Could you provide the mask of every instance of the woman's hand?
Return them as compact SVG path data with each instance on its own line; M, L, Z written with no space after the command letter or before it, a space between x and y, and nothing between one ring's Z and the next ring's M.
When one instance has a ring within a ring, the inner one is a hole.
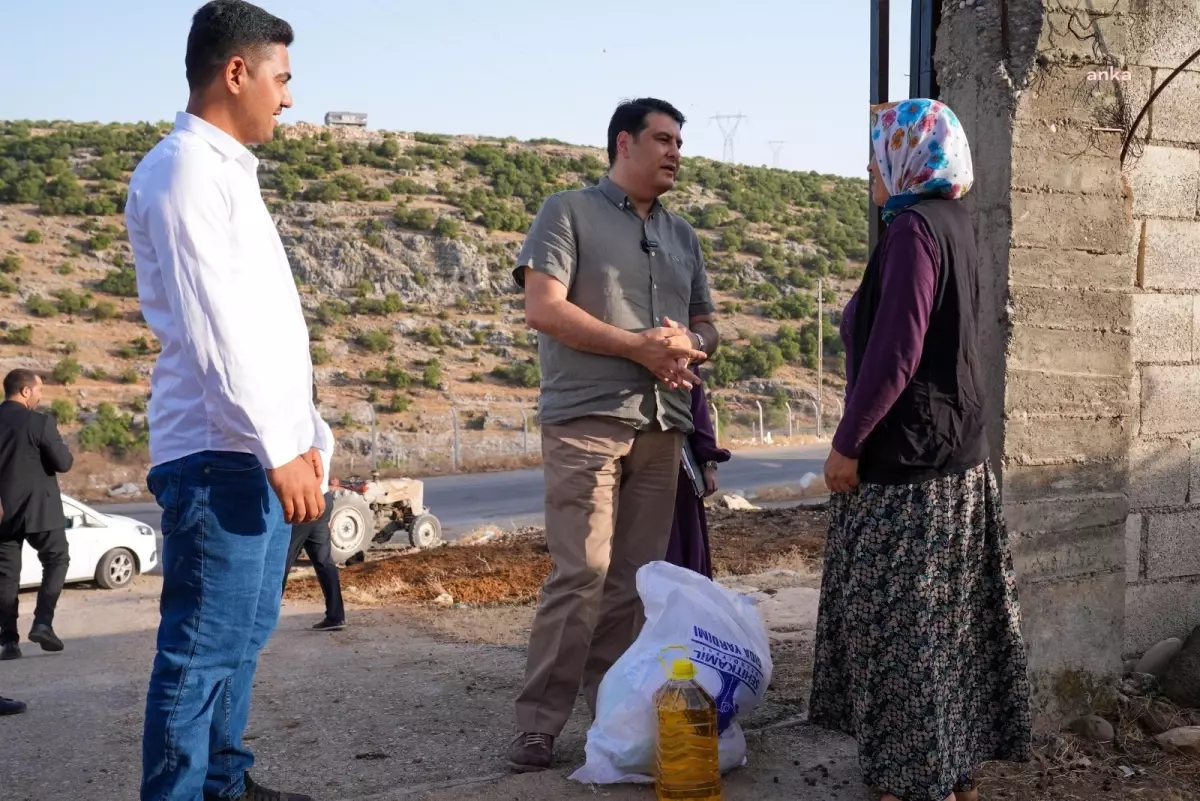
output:
M706 491L705 497L713 495L718 489L718 475L716 467L711 466L704 468L704 475Z
M849 492L853 490L859 485L858 468L858 460L849 458L832 449L825 463L824 470L825 481L829 490L833 492Z

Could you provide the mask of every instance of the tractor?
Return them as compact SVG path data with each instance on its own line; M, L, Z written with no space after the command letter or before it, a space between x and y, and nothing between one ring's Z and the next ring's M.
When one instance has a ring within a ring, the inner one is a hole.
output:
M442 544L441 522L423 505L424 486L422 481L408 478L390 479L367 479L355 478L336 483L331 487L332 511L330 518L330 532L333 557L336 562L343 563L369 550L373 545L390 542L398 532L405 531L409 542L414 548L427 549Z

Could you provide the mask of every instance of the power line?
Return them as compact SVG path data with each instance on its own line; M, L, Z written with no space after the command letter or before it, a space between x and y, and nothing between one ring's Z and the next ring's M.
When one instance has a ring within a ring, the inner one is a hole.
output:
M780 165L780 152L784 144L786 144L786 140L771 140L767 143L771 146L773 153L773 167L778 168Z
M732 163L734 159L734 136L742 120L748 118L741 113L734 115L717 114L711 117L710 121L716 120L724 137L723 160Z

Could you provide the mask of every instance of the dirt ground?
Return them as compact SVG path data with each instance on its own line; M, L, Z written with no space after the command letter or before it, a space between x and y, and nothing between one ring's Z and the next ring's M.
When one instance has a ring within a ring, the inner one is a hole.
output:
M371 604L350 602L350 627L339 633L314 633L308 628L321 614L301 573L290 586L279 628L261 658L248 737L258 756L255 774L267 784L310 793L319 801L554 801L602 797L616 801L653 801L653 790L643 787L586 787L566 779L583 761L587 724L578 711L559 740L555 769L540 775L512 776L502 760L511 732L511 705L521 682L533 597L546 565L531 534L522 538L372 562L342 572L347 587L376 576ZM65 591L56 625L68 650L47 655L26 643L24 659L0 664L0 693L30 702L27 714L0 719L0 765L5 801L131 800L138 798L142 704L154 646L159 580L143 576L126 590L107 592L81 585ZM723 570L756 573L723 578L721 583L754 596L771 635L775 671L764 704L745 719L750 763L725 777L726 801L866 801L879 798L861 786L853 741L805 723L819 578L821 510L714 514L713 541ZM1196 761L1166 760L1123 726L1117 746L1089 746L1067 734L1042 740L1037 763L987 767L981 782L982 798L1015 801L1184 801L1200 797L1191 781ZM466 593L473 573L491 578L488 592ZM436 586L456 595L448 606L434 603ZM24 630L34 598L27 592L21 595ZM1125 780L1122 765L1145 773Z
M345 568L341 577L345 597L361 604L437 601L474 605L527 603L535 601L552 564L541 529L521 529L478 544L455 545L430 551L405 553L391 558L381 558ZM709 510L709 527L714 570L718 576L747 575L790 562L818 566L825 538L825 511L819 507L751 511ZM287 598L320 601L321 593L316 581L311 577L289 582Z

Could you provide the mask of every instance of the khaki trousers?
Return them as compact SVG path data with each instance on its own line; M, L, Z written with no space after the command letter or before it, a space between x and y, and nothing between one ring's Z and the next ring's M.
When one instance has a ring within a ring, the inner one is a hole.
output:
M554 566L543 587L529 641L525 685L514 706L519 731L558 736L571 715L581 684L588 704L594 713L599 684L605 673L634 641L645 619L636 587L636 571L643 565L665 557L671 531L683 433L636 430L624 423L603 417L590 417L543 428L546 536Z

